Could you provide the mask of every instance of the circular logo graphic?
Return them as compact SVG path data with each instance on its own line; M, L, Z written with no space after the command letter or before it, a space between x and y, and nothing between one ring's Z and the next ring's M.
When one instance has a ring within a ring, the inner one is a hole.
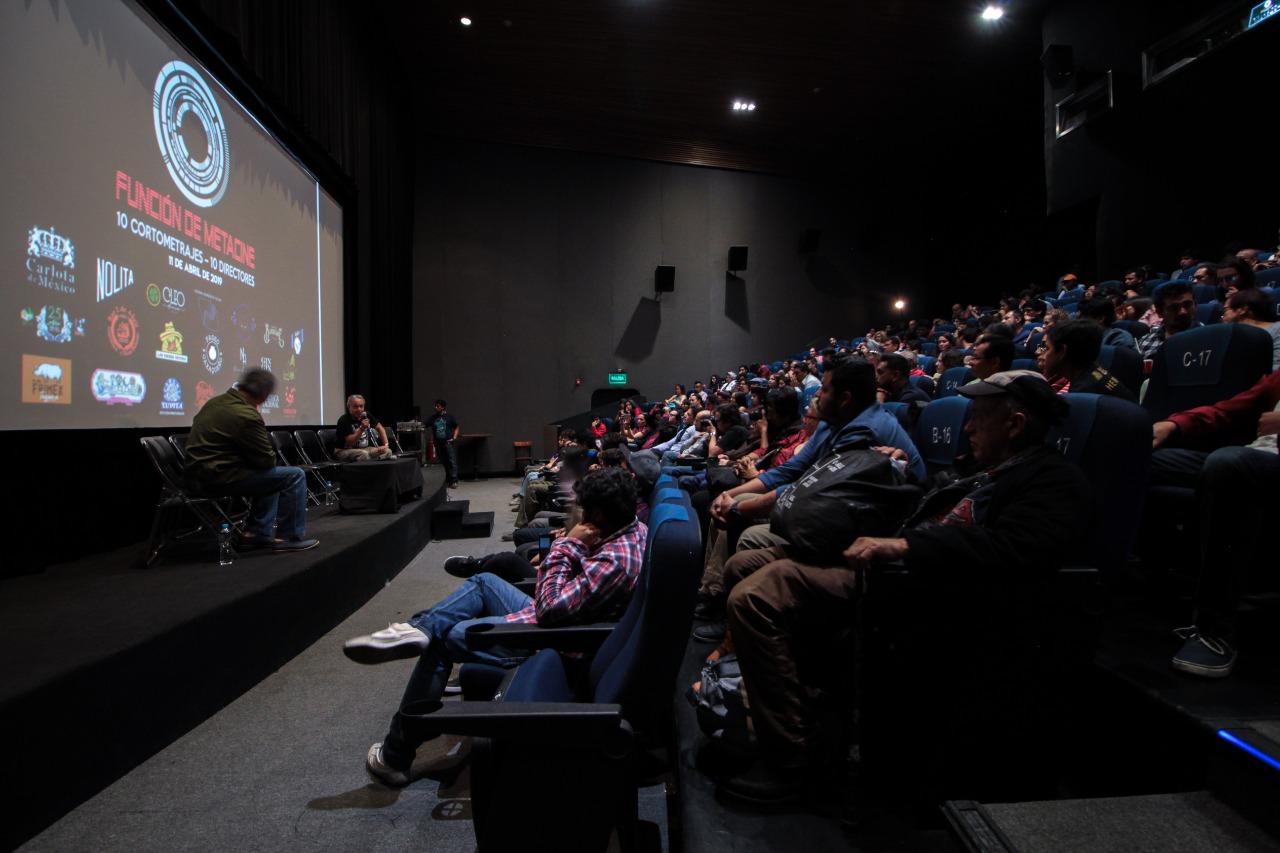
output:
M229 147L225 123L211 91L195 69L184 62L174 61L165 65L158 74L153 93L153 116L157 140L163 158L174 181L193 204L202 207L212 207L222 198L229 181Z
M208 335L205 339L205 344L202 356L203 364L208 371L215 374L219 372L221 368L223 357L221 351L220 339L214 335Z
M109 338L112 347L123 356L131 355L137 347L139 341L138 326L135 315L129 309L122 307L117 307L108 316Z
M154 283L150 283L147 288L146 293L147 302L153 307L157 307L159 305L161 296L159 287Z

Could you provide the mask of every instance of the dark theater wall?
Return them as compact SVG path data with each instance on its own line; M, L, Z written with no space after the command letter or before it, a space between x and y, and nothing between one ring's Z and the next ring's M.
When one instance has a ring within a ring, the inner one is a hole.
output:
M1194 248L1203 259L1217 260L1230 240L1274 248L1280 221L1269 198L1275 137L1274 58L1280 45L1280 21L1269 21L1144 91L1141 85L1142 50L1224 4L1203 0L1121 3L1096 0L1055 3L1044 18L1043 43L1071 45L1076 65L1088 72L1112 71L1115 76L1115 109L1058 141L1053 134L1054 104L1071 93L1071 84L1056 89L1044 84L1047 211L1063 233L1070 232L1085 211L1095 211L1096 257L1083 259L1101 278L1118 277L1128 268L1147 261L1168 272L1183 248Z
M512 440L539 439L542 424L588 409L592 390L606 385L606 374L619 367L629 375L629 385L652 398L669 395L673 382L688 383L747 361L778 358L821 336L849 337L864 330L869 303L889 302L891 293L865 258L849 188L791 179L543 149L448 141L433 143L419 158L414 248L414 398L428 412L435 397L445 397L465 432L492 433L484 468L510 470ZM658 264L675 265L675 291L655 300L654 269ZM729 245L749 246L748 268L736 279L725 272ZM800 235L812 227L823 231L817 253L800 253Z

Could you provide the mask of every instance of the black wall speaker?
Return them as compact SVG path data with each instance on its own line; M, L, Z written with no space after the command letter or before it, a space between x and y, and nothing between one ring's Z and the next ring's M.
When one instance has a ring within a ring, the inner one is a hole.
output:
M728 270L734 272L748 269L748 246L732 246L729 248L728 263Z
M816 252L819 246L821 235L821 230L817 229L806 229L802 234L800 240L799 249L800 253L809 254Z
M675 266L660 265L655 268L655 291L659 293L670 292L674 291Z
M1050 44L1041 56L1041 63L1046 77L1052 88L1059 88L1068 82L1074 74L1073 49L1068 45Z

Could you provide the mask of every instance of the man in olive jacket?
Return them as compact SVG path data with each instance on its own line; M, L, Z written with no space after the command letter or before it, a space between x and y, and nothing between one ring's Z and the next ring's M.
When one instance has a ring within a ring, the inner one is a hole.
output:
M250 368L230 390L207 401L194 418L186 450L185 484L197 494L212 496L243 496L251 498L250 516L237 542L238 550L268 547L278 552L307 550L316 546L319 541L306 538L306 492L304 472L300 468L278 466L275 452L259 409L274 390L276 379L270 372L259 368Z

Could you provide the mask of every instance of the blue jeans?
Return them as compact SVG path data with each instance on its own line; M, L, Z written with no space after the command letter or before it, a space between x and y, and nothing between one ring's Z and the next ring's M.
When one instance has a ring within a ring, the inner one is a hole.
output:
M533 600L496 575L482 572L466 580L450 595L433 607L416 614L407 621L430 637L430 643L417 662L401 700L400 707L404 708L412 702L437 700L442 697L454 662L478 662L505 667L517 666L531 655L530 650L498 647L483 651L470 650L464 638L467 625L483 623L506 623L505 615L525 609ZM394 768L408 770L420 741L404 733L397 714L383 742L383 759Z
M225 490L228 494L252 498L250 515L246 528L251 533L284 539L300 539L305 537L307 496L304 471L300 468L277 466L255 472Z
M446 439L435 438L434 441L437 459L441 461L445 469L447 483L452 483L458 481L458 470L456 448L454 444Z
M541 473L537 471L526 472L519 490L519 494L522 498L525 495L529 485L533 481L541 478Z

